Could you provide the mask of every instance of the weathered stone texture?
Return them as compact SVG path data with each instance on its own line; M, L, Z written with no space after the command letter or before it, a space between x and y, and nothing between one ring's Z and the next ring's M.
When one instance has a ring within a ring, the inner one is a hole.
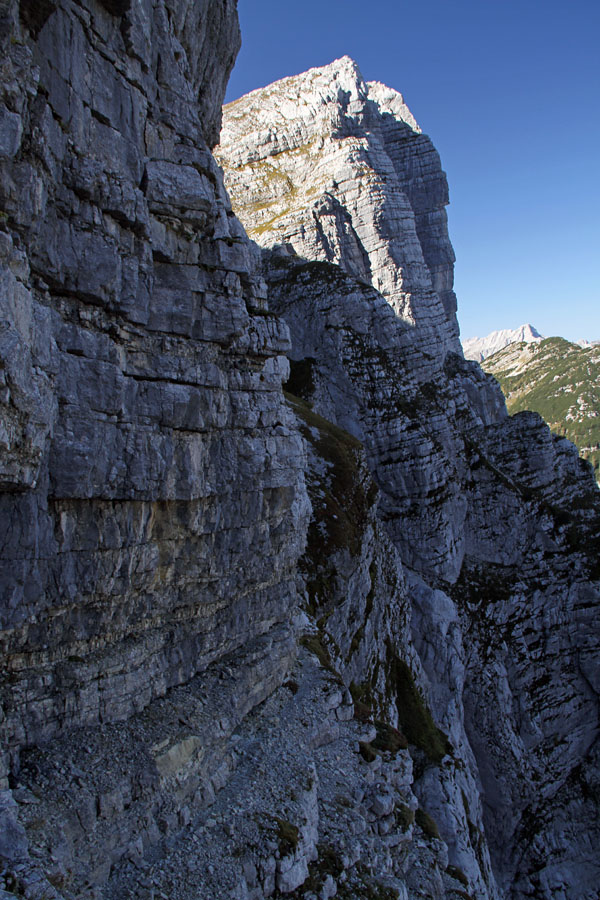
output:
M363 440L368 463L380 488L379 512L405 566L420 572L394 592L390 583L375 587L375 602L363 624L362 651L348 666L357 682L372 678L374 659L385 666L387 625L378 616L383 596L397 612L412 600L412 643L406 640L407 622L392 629L393 643L418 671L422 663L436 720L451 737L455 755L466 761L461 771L430 770L416 782L415 791L439 823L453 863L469 874L472 884L494 896L487 848L473 839L473 825L480 801L476 782L482 781L486 831L501 888L507 892L514 880L528 884L526 872L539 870L539 849L528 862L523 853L527 829L539 828L553 847L566 813L560 802L550 811L539 796L559 796L568 782L589 778L586 759L597 734L598 575L597 558L600 537L597 493L592 478L570 443L554 436L535 413L507 419L478 367L453 355L448 357L445 376L418 387L403 361L400 325L381 295L327 264L307 262L276 252L267 264L271 304L291 324L293 357L288 389L303 395L316 409ZM320 612L340 649L361 632L353 624L364 612L368 588L358 588L369 561L350 564L352 579L343 579L344 563L318 545L329 601L339 592L338 609ZM552 878L569 877L572 858L584 859L587 840L560 838ZM385 684L379 687L388 704L393 698ZM338 623L343 609L350 636ZM469 813L464 812L462 796L468 797ZM468 634L468 654L462 644Z
M498 386L460 352L445 211L447 187L437 154L396 92L364 80L348 58L262 90L229 105L219 154L239 214L263 249L250 242L234 213L210 149L217 140L225 82L239 44L235 0L0 0L0 592L0 725L2 745L0 793L0 888L34 900L167 896L259 900L276 892L298 897L457 898L591 898L597 890L598 703L600 519L597 488L570 443L553 437L537 415L508 418Z
M303 546L307 503L303 485L303 448L282 399L280 384L287 374L288 331L281 322L264 311L265 288L255 271L255 252L235 218L209 149L218 135L224 86L240 42L234 2L67 2L10 6L6 14L11 29L3 39L0 158L2 323L0 333L1 622L3 743L16 762L18 749L82 724L122 719L206 667L207 663L287 619L295 602L294 567Z
M354 434L365 446L369 466L381 491L380 513L406 565L453 582L459 573L467 537L465 526L468 502L462 487L466 470L462 426L474 428L506 415L498 387L476 367L452 356L453 379L419 353L421 364L417 377L410 362L415 356L406 352L411 337L381 294L330 264L304 261L278 252L267 260L270 306L287 320L292 333L290 390L300 392L322 415Z
M386 298L411 335L409 352L415 376L419 377L418 349L437 347L432 366L443 359L443 349L458 349L458 333L452 289L454 255L448 238L444 208L448 201L446 179L430 139L423 135L399 94L380 85L365 84L355 62L345 57L329 66L278 82L227 105L217 158L224 165L226 181L237 211L253 239L266 248L276 243L290 244L301 257L338 263L345 271L375 286Z

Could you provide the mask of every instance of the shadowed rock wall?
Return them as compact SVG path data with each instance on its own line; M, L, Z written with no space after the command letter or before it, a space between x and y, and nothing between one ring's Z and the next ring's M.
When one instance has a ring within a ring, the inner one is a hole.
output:
M0 523L0 644L3 661L0 689L2 744L12 752L77 725L125 717L205 667L208 662L288 619L296 597L291 575L303 546L308 505L303 485L303 449L282 400L281 379L287 377L288 328L264 310L265 287L255 272L255 253L234 216L209 149L218 136L224 88L240 42L233 0L125 3L71 2L23 3L3 4L0 181L1 330Z
M126 896L261 900L277 891L297 897L457 898L594 898L597 892L598 580L598 491L571 444L553 437L535 414L508 418L497 386L459 352L446 214L447 188L437 154L396 92L364 80L348 58L244 97L228 108L220 156L243 218L265 252L248 240L232 209L210 149L217 138L224 85L240 41L231 0L0 1L0 290L0 650L0 726L3 751L0 790L0 886L27 897L96 900Z

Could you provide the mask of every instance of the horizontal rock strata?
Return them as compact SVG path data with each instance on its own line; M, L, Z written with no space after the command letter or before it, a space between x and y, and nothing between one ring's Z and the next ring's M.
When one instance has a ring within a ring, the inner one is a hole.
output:
M508 418L497 384L460 352L445 209L448 188L436 153L397 93L363 78L348 58L254 93L228 106L218 156L233 196L233 209L211 150L218 139L224 86L240 42L234 0L0 0L0 412L0 895L31 900L216 900L260 900L269 897L411 900L594 898L600 876L597 857L600 521L597 487L573 448L530 413ZM234 208L260 246L250 242Z
M432 365L443 358L443 349L459 349L455 298L452 291L454 255L447 234L445 207L448 201L446 180L436 150L419 128L399 94L379 84L365 84L355 63L346 57L331 66L281 81L227 105L217 158L224 165L227 185L235 206L251 237L267 247L277 243L290 244L301 257L337 263L347 272L373 285L386 297L411 336L406 342L408 355L426 347L432 354ZM410 360L417 378L419 357Z
M255 271L253 250L233 214L209 148L219 132L221 95L240 40L233 3L126 3L121 11L91 1L48 4L44 21L26 3L8 5L10 30L3 36L3 110L14 139L1 158L2 345L1 588L3 746L16 758L19 749L78 726L123 719L203 669L211 661L288 619L295 602L294 566L302 550L308 505L303 485L303 443L290 425L280 386L287 373L288 332L281 322L263 311L265 289Z

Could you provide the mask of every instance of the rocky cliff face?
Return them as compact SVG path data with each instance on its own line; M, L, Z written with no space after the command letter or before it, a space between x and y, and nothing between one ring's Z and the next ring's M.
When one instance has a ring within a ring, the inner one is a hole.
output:
M226 108L219 155L236 210L257 242L275 249L263 257L271 307L284 317L292 330L292 376L288 385L319 412L357 436L365 445L368 463L381 492L379 513L408 573L413 639L429 683L429 697L436 719L454 738L454 753L468 769L471 752L482 787L485 831L499 890L506 896L555 896L557 891L592 897L587 838L574 837L579 828L589 836L597 720L598 670L594 658L598 644L598 495L589 472L579 463L573 446L553 438L540 419L527 413L509 420L496 388L459 354L448 336L456 326L447 292L451 287L451 254L444 219L445 181L439 162L397 93L363 82L353 62L345 59L249 95ZM429 771L416 780L416 789L434 810L454 861L468 857L457 836L459 815L465 813L455 776ZM410 313L379 268L378 238L395 221L388 243L405 289L417 258L429 289L411 293ZM564 796L571 791L581 825L568 828ZM494 891L481 859L479 889ZM448 331L431 333L429 326L446 329L433 310L444 307ZM334 201L344 211L324 220ZM472 859L464 865L471 875L477 867Z
M509 420L496 384L459 353L452 289L452 253L445 226L446 183L435 152L396 92L365 82L349 59L250 95L227 109L220 155L237 208L263 251L250 241L234 213L210 149L217 139L224 86L240 39L233 0L43 0L1 0L0 231L2 323L0 334L1 732L0 891L27 898L260 898L278 893L294 897L401 898L592 897L597 885L598 582L598 492L571 447L529 414Z
M118 10L101 3L22 4L5 4L3 41L2 252L2 638L3 778L10 754L78 726L123 719L204 668L211 660L288 621L295 594L293 571L302 548L308 507L303 482L303 449L282 399L280 383L287 373L288 332L284 324L263 310L265 287L255 273L253 249L233 214L209 148L218 134L222 93L239 41L234 3L124 3Z
M300 77L286 79L227 106L218 159L226 166L228 188L251 237L263 246L289 242L302 257L338 263L349 274L374 285L388 300L404 327L406 353L410 355L419 348L458 349L455 296L452 291L454 256L446 230L447 183L438 156L429 139L421 132L399 94L379 84L366 85L353 61L346 57L332 67L311 70ZM417 361L412 361L413 373L418 377ZM444 352L432 354L439 364Z

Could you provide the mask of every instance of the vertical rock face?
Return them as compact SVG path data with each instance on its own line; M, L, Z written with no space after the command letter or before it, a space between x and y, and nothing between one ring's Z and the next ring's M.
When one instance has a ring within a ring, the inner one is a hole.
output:
M430 393L417 389L394 344L396 319L383 298L338 271L277 254L269 263L270 304L289 321L293 338L292 376L288 384L332 420L360 434L381 493L379 510L405 567L417 569L420 577L410 576L407 589L413 605L412 636L427 677L435 719L453 739L455 758L477 759L486 813L486 831L500 887L508 896L516 880L515 896L524 896L534 885L540 896L551 896L562 878L577 891L587 840L575 832L590 829L586 793L594 763L587 761L597 739L598 656L598 553L600 541L598 494L591 475L579 461L573 444L554 438L538 415L524 414L485 425L475 417L466 389L468 373L475 397L482 395L475 368L453 356L447 361L445 382L439 379ZM425 806L435 814L445 840L454 848L452 863L473 874L472 851L461 844L460 816L473 823L473 801L465 811L461 796L472 796L469 787L445 770L443 779L430 771L417 791ZM544 804L539 796L560 797L567 782L577 784L578 825L570 825L572 836L565 836L563 800ZM391 499L423 484L429 485L418 502L399 511ZM557 845L555 871L537 876L542 848ZM439 472L447 472L452 490L440 490ZM538 838L530 855L524 850L532 833ZM385 659L385 648L377 647L378 659ZM372 678L364 668L359 681ZM486 870L480 856L478 877Z
M210 661L287 620L296 599L292 575L302 548L308 507L303 484L303 448L282 399L280 381L288 375L286 325L264 311L265 286L255 272L255 253L232 211L209 147L217 140L224 87L240 42L233 1L21 3L3 3L0 175L1 354L0 496L2 704L2 746L12 752L79 725L124 718L207 666Z
M328 261L334 265L288 265L281 254L270 264L271 303L293 328L292 358L313 360L315 388L320 411L365 442L372 472L382 492L381 511L408 565L453 582L464 556L466 501L463 489L464 459L460 434L464 428L505 417L504 403L495 383L462 361L452 288L454 258L446 227L447 184L438 156L397 93L379 84L366 85L353 61L345 58L247 95L226 107L220 146L217 151L235 207L252 237L266 247L281 243L312 262ZM451 386L444 367L454 366Z
M294 897L458 898L596 898L598 879L598 561L600 525L597 488L573 448L530 413L508 419L497 385L460 354L445 211L446 182L435 151L396 92L364 80L348 58L257 92L227 107L220 156L237 209L262 249L251 242L235 216L211 150L218 136L224 86L240 41L234 0L0 0L0 302L0 731L0 891L45 898L151 896L261 900L278 892Z
M466 469L462 428L477 428L494 417L506 417L498 387L477 368L451 353L445 365L452 377L442 368L432 372L425 354L415 351L406 359L404 326L381 294L330 264L301 261L278 253L267 264L270 305L286 319L293 333L291 388L315 404L319 411L364 442L370 466L381 492L380 512L406 564L419 571L453 582L459 573L468 539L466 524L468 498L463 489ZM418 352L421 378L428 369L429 379L420 380L410 362Z

